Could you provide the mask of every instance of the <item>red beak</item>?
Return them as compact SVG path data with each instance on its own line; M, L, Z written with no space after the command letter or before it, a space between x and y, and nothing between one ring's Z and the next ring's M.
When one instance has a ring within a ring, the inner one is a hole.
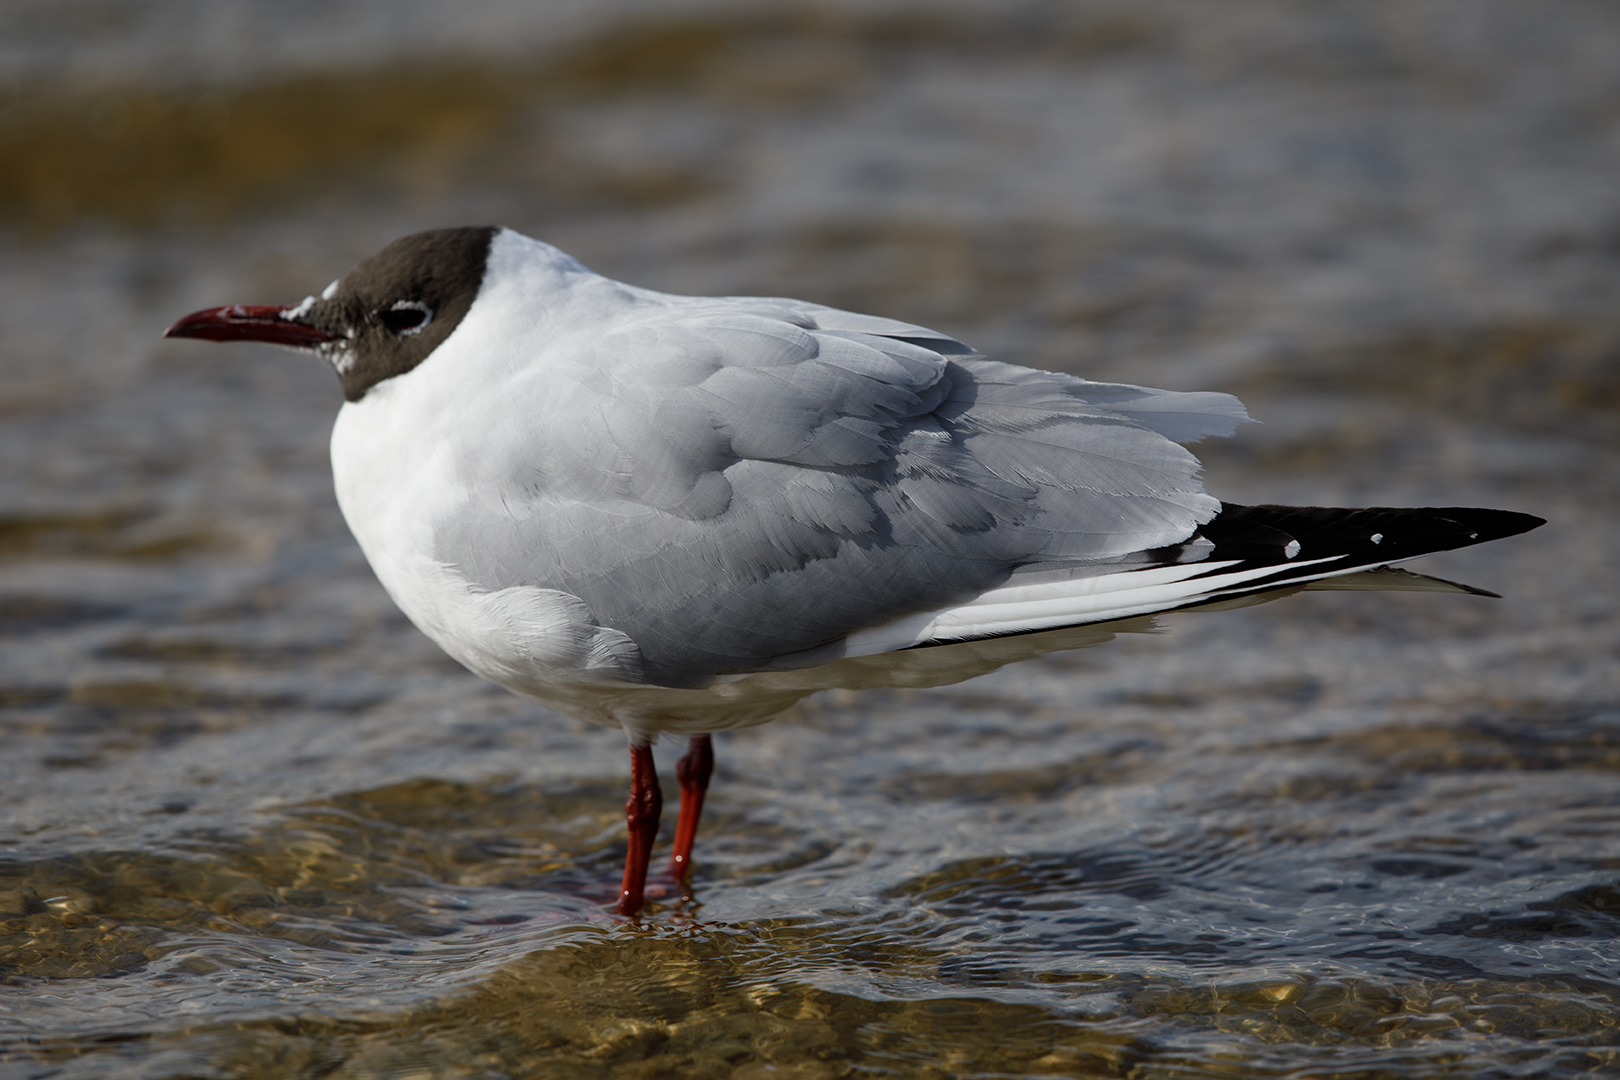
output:
M195 338L216 341L255 341L299 348L309 348L337 339L335 335L319 328L282 317L292 307L283 305L253 306L230 305L195 312L180 319L165 332L164 338Z

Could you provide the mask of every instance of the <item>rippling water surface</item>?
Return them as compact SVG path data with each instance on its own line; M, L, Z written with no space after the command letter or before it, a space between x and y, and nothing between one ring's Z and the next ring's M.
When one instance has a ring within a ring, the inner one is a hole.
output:
M1620 1071L1620 548L1620 17L1603 3L1227 4L1217 22L1192 3L704 4L340 3L316 7L27 0L0 11L0 1072L9 1077L1583 1076ZM1420 568L1504 592L1508 598L1317 593L1237 612L1191 615L943 690L822 694L770 726L722 736L691 904L661 904L633 923L604 910L623 856L624 741L513 699L449 663L391 608L331 501L324 439L340 399L333 377L306 357L158 340L179 313L221 302L293 302L404 231L495 220L554 241L604 273L672 291L791 294L939 326L1000 358L1151 385L1237 391L1263 423L1201 450L1214 492L1234 501L1503 506L1552 519L1532 535L1429 560Z

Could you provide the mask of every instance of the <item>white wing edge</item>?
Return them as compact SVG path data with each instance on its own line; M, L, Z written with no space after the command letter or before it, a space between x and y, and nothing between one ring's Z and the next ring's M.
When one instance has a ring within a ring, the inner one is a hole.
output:
M992 589L965 604L908 617L852 634L846 641L845 657L860 657L912 647L1076 626L1168 611L1220 600L1257 580L1285 573L1287 578L1276 583L1277 590L1298 589L1314 581L1379 570L1388 562L1344 566L1344 554L1295 563L1274 564L1209 575L1210 570L1239 565L1236 561L1186 564L1123 572L1090 578ZM1315 572L1299 572L1313 566L1322 568ZM1350 588L1369 588L1356 581Z

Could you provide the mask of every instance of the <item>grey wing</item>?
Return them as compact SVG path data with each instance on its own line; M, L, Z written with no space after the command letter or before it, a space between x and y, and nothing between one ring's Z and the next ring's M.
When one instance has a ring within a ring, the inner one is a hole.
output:
M1184 541L1220 507L1199 485L1197 460L1174 441L1229 433L1244 417L1241 405L1224 394L1178 394L1088 381L986 361L955 340L916 326L794 302L737 298L672 305L537 369L528 392L514 391L510 405L532 436L525 459L485 463L478 497L436 534L437 555L487 589L530 584L579 596L601 622L635 641L649 682L696 687L722 675L836 660L846 635L902 616L965 601L1029 568L1099 564Z

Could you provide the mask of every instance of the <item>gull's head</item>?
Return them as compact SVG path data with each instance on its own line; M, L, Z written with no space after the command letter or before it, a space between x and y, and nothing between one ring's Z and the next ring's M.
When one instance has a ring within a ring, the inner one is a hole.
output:
M310 296L297 305L227 306L202 310L180 319L164 335L219 341L259 341L317 353L329 361L341 380L347 401L358 401L373 385L414 369L444 341L467 314L482 284L497 227L484 226L425 231L399 239L361 262L317 296Z

